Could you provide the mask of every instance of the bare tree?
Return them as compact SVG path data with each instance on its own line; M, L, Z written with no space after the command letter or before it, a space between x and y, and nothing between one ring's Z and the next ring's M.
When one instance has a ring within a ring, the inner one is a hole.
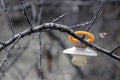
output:
M37 33L39 33L39 35L37 35L39 39L39 59L35 59L35 60L26 72L25 74L21 72L21 68L20 70L16 65L15 67L22 78L22 80L25 80L26 78L34 67L35 66L37 65L36 69L37 71L38 76L40 76L41 80L46 80L47 78L47 76L45 72L43 64L44 60L44 56L47 56L48 62L48 64L52 65L52 58L54 57L49 57L50 59L49 58L48 60L48 56L52 56L51 48L43 48L44 45L41 43L43 43L42 36L42 32L47 32L47 35L53 40L54 40L58 41L59 45L62 48L60 49L65 49L66 47L66 46L62 40L52 32L50 31L57 30L65 34L67 33L67 34L71 35L89 47L96 51L104 54L110 57L119 61L120 61L120 56L116 55L118 54L113 54L119 49L120 45L120 44L119 44L111 50L108 50L103 48L99 46L88 42L84 40L85 36L80 37L74 33L74 30L82 27L88 25L85 29L88 32L93 26L93 25L98 18L101 11L101 9L103 9L104 4L110 3L119 2L119 0L101 0L100 3L95 12L94 15L93 19L90 20L85 22L85 23L78 24L71 26L70 27L60 23L57 23L58 21L69 14L70 13L64 13L51 21L52 22L44 23L42 21L42 16L44 15L43 13L47 5L48 6L60 6L62 5L61 2L57 1L50 3L44 0L38 0L34 1L34 0L27 1L23 0L19 0L19 5L10 7L8 8L6 3L5 0L1 0L1 13L2 11L5 16L6 14L6 21L9 25L9 29L12 33L12 37L8 40L4 42L0 42L0 51L1 53L4 49L5 50L5 54L2 60L1 61L0 66L1 70L1 74L0 78L2 79L7 72L12 67L16 64L18 60L22 55L21 53L23 53L29 48L29 44L32 42L30 41L36 39L34 34ZM21 11L23 14L25 18L25 19L29 25L28 29L25 30L18 33L15 32L15 28L14 25L12 18L10 14L12 14L12 10L13 12L17 11ZM96 5L95 2L99 2L97 1L85 1L79 0L81 1L66 1L62 2L64 3L63 5L67 4L68 5L76 5L78 6L73 9L77 10L80 6L87 6ZM9 57L12 52L12 50L17 50L15 46L18 45L18 50L19 49L23 49L22 50L11 62L5 69L3 69L6 64L5 63L9 61ZM25 46L20 46L22 45L18 44L19 42L20 41L28 35L32 36L32 38L28 40L28 41ZM79 67L73 66L77 73L77 74L81 75L80 78L85 79L85 75L83 71ZM27 10L31 9L32 16L32 20L31 21L31 17L29 13L30 11ZM107 34L100 33L100 36L105 37ZM65 55L67 56L70 61L72 57L71 55ZM33 21L33 25L32 23Z

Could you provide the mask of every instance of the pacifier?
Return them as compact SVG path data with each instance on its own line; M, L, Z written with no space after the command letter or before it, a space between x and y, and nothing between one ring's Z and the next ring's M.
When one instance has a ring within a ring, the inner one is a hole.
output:
M87 60L86 56L97 56L97 53L91 49L86 45L82 43L78 40L73 37L74 36L69 35L68 38L68 40L74 43L74 46L71 48L66 49L62 52L65 54L69 54L73 55L72 62L71 60L72 64L73 64L77 66L83 66L87 64ZM80 35L84 35L88 37L88 39L85 39L87 42L92 43L94 40L95 39L93 34L90 33L85 31L76 31L75 34Z

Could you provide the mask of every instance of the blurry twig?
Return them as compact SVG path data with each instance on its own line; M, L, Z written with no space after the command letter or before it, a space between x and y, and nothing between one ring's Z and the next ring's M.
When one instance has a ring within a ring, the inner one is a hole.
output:
M1 0L1 4L4 10L4 12L7 18L9 25L10 23L10 28L13 34L14 37L15 34L12 22L10 16L7 11L4 1L5 0Z
M11 66L12 68L14 64L21 58L22 54L26 51L29 46L30 43L32 39L29 39L26 44L26 45L22 47L22 51L20 52L19 53L11 62L7 67L7 69L6 67L3 71L2 69L2 74L4 74L11 69ZM4 76L0 76L0 79L5 76L3 75Z
M32 14L32 15L34 23L35 25L37 18L37 14L36 5L32 4L34 5L31 5L32 12L31 10Z
M39 71L41 79L41 80L45 80L45 77L42 66L42 55L43 57L42 53L41 49L42 51L42 49L41 36L41 32L39 35L39 46L40 50L39 57Z
M38 13L37 24L38 25L40 25L41 21L41 19L43 11L44 6L41 6L39 9ZM38 1L42 3L45 1L43 0Z
M4 45L4 43L2 42L0 42L1 45Z
M45 80L45 75L43 71L42 64L42 55L43 57L42 52L42 43L41 32L39 32L39 49L40 47L39 56L39 68L38 66L39 70L39 73L41 80ZM42 7L41 6L39 10L38 14L39 12L37 20L37 24L38 26L41 22L41 19L43 11L44 6L43 6ZM39 1L43 3L44 1L45 0L41 0Z
M99 8L98 8L96 13L90 25L88 26L87 30L88 32L96 20L99 14L100 10L101 10L104 3L104 0L102 0L100 5Z
M21 4L21 6L23 13L25 16L25 17L31 28L31 30L33 26L32 25L29 19L24 5L25 1L23 0L19 0Z
M26 44L26 45L22 47L22 51L19 53L20 54L16 56L12 62L11 60L12 63L8 66L9 67L5 69L4 72L7 72L19 59L22 55L22 53L24 53L27 49L28 48L30 43L32 39L29 39Z
M92 21L90 21L80 24L75 25L70 27L72 29L73 29L83 26L87 25L92 23Z
M10 52L18 41L22 38L21 37L20 35L14 42L12 45L7 51L5 55L0 64L0 68L1 68L3 64L7 61L7 58Z
M120 48L120 44L118 45L112 50L111 49L111 54L119 48Z
M95 15L92 21L91 22L91 23L88 27L86 31L88 32L92 27L98 16L100 11L101 10L104 3L104 0L102 0L100 6L99 6ZM82 38L83 38L84 40L85 36L84 34Z
M50 23L54 23L66 15L66 13L63 14L58 17L58 18L55 19Z

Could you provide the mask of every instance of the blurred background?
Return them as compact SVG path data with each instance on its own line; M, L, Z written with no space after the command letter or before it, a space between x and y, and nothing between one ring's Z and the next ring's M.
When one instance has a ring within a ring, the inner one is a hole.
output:
M72 55L66 55L61 52L65 49L73 46L73 45L67 38L68 34L58 31L50 31L46 32L42 32L41 35L41 39L40 39L42 44L40 50L39 41L39 33L35 33L25 37L18 42L12 50L8 56L7 62L1 67L0 72L0 80L40 80L41 76L38 68L39 58L39 53L42 53L42 66L45 78L48 80L120 80L120 62L102 53L98 52L97 51L98 55L97 57L87 57L88 62L89 63L84 66L80 67L74 66L71 62ZM0 7L0 42L4 42L8 40L12 37L12 33L10 29L10 27L11 23L12 23L15 33L16 34L17 34L29 28L30 28L30 26L26 19L26 16L25 16L22 8L25 7L25 10L28 17L30 21L33 26L34 27L43 23L51 22L57 18L62 15L64 15L65 16L55 22L57 23L69 26L69 27L88 22L92 20L96 14L96 12L101 2L101 0L23 0L23 5L25 6L21 6L21 4L20 0L1 0ZM102 7L98 16L90 31L92 33L95 35L95 39L94 44L98 45L99 46L108 50L111 50L120 43L120 0L106 0L106 1ZM77 27L73 29L74 31L79 30L86 30L90 24L87 24L82 26L82 25ZM7 51L3 50L0 53L0 63L2 60L6 52ZM113 53L119 56L120 54L120 49L118 49ZM1 6L3 1L4 1L5 5L5 7ZM3 9L6 7L7 12ZM8 20L11 19L11 22Z

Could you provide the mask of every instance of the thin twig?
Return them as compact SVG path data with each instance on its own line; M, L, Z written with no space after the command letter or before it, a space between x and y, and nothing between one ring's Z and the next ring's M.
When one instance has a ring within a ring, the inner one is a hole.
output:
M45 77L42 66L42 43L41 32L39 32L39 49L40 47L39 56L39 66L38 64L39 68L39 69L41 80L45 80ZM41 20L44 7L43 5L42 7L40 7L38 16L37 21L37 25L41 24ZM43 3L44 1L45 0L41 0L39 1Z
M104 0L102 0L100 6L99 6L95 15L93 19L91 24L89 26L86 31L89 31L96 20L99 14L100 10L101 10L104 3Z
M0 42L1 45L4 45L4 43L2 42Z
M59 20L66 15L65 13L61 15L52 21L50 22L53 23L54 23ZM48 29L47 31L53 31L49 29Z
M40 25L41 21L41 19L43 11L44 6L41 6L38 13L37 23L35 24ZM43 0L38 1L42 3L45 1Z
M87 22L80 24L75 25L70 27L72 29L73 29L83 26L87 25L92 23L92 21L87 21Z
M61 15L57 18L55 19L50 23L54 23L59 20L67 14L65 13Z
M42 44L41 33L39 33L39 49L40 49L39 53L40 51L39 55L39 59L40 59L39 63L39 67L42 68L42 50L41 52L42 48Z
M7 58L10 52L18 41L22 38L21 37L20 35L14 42L12 46L8 49L5 55L0 64L0 68L1 68L3 64L7 61Z
M113 51L116 51L119 47L120 49L120 44L118 45L112 50L111 49L111 54L115 52Z
M34 5L31 5L32 13L32 15L33 19L35 25L37 18L38 15L37 14L36 5L32 4Z
M39 69L41 80L45 80L45 77L42 66L42 42L40 41L42 41L41 37L41 33L39 33L39 46L40 50L39 57Z
M20 55L17 55L13 61L11 61L12 63L8 66L9 67L5 69L4 72L7 72L15 63L16 62L17 62L22 55L22 53L24 53L27 49L29 47L30 43L32 40L33 39L29 39L26 44L26 45L22 47L22 51L18 54Z
M26 51L29 46L31 41L33 40L31 39L29 39L26 44L26 45L22 47L22 51L20 52L19 53L11 62L10 65L6 66L8 67L6 68L1 72L5 72L1 74L3 74L7 73L15 64L16 62L17 64L17 61L21 58L23 53ZM2 76L0 76L0 79L2 80L2 77L4 77L4 75Z
M92 27L98 16L100 11L101 10L104 3L104 0L102 0L100 6L99 6L95 15L91 23L88 27L86 31L88 32ZM84 40L85 36L84 34L82 38L83 38Z
M29 18L28 17L24 4L25 4L25 1L23 0L19 0L21 4L21 6L23 13L24 14L27 21L31 28L32 30L33 27L31 23Z
M12 31L13 37L15 35L15 31L14 30L12 21L9 14L5 5L4 0L1 0L1 4L4 10L4 12L7 18L8 22L10 25L10 30Z

